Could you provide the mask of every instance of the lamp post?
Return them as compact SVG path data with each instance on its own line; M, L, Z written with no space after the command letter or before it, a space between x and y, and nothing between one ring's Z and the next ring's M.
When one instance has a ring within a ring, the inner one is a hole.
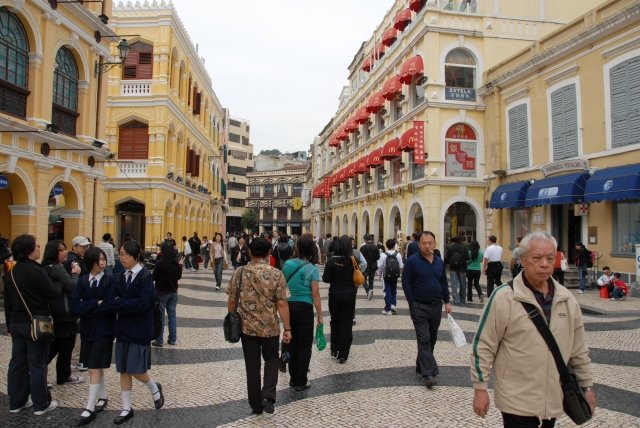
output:
M130 50L130 46L126 39L122 39L117 46L118 52L118 56L121 61L119 62L102 62L102 57L98 60L95 61L95 68L94 72L95 78L108 71L117 65L122 66L128 56Z

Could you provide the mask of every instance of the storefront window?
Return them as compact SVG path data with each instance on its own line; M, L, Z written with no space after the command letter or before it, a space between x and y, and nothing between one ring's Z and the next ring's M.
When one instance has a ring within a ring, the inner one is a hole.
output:
M613 253L628 255L633 255L635 252L635 244L640 243L640 202L622 202L614 204L613 245Z
M522 237L530 232L530 209L513 209L512 212L512 222L510 244L508 245L512 248L515 247L515 241L516 237Z

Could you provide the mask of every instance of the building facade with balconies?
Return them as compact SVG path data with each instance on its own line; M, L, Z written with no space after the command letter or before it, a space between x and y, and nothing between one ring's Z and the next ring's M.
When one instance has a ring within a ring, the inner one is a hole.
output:
M237 233L243 231L241 220L243 213L247 207L248 185L247 173L253 171L253 146L250 141L250 125L247 120L230 118L229 123L229 127L227 147L227 161L228 165L227 176L227 198L229 210L226 219L226 230L231 233Z
M640 244L640 59L640 4L633 0L610 0L488 70L480 92L486 103L486 114L493 119L486 122L485 139L493 143L486 147L487 170L492 172L488 179L487 200L489 211L487 218L492 234L498 235L507 246L513 246L515 238L533 230L544 230L556 237L560 248L566 252L568 260L574 260L576 243L581 242L600 256L597 265L635 276L637 268L636 245Z
M0 60L0 236L11 239L23 233L35 235L42 244L51 239L62 239L69 247L74 236L84 235L98 241L103 231L102 196L105 179L104 162L109 155L103 146L107 80L97 71L98 63L118 60L114 42L119 42L108 23L111 13L111 0L95 3L56 4L52 2L5 0L0 2L1 55Z
M433 230L442 249L452 236L463 235L467 241L475 240L485 243L486 147L492 144L484 139L485 113L484 99L477 96L477 90L484 85L482 71L558 28L564 23L597 4L600 0L549 1L509 0L416 0L391 2L391 7L369 39L362 45L349 66L349 86L342 89L338 111L317 138L313 148L314 196L313 214L314 234L352 235L360 239L366 233L371 233L379 241L423 230Z
M306 163L287 164L278 169L251 172L246 175L250 186L247 200L248 208L255 210L258 214L258 224L255 232L262 233L271 233L275 230L286 233L289 235L310 232L310 216L309 201L305 191L309 185L311 174L310 164Z
M131 51L123 67L113 68L108 75L109 112L106 127L108 144L116 159L105 167L109 178L106 186L104 213L105 228L119 239L127 234L143 243L150 251L170 231L177 240L182 236L190 236L195 232L209 236L216 232L224 233L226 205L224 199L225 113L213 89L211 79L197 51L171 2L117 4L114 8L112 23L116 33L127 34Z

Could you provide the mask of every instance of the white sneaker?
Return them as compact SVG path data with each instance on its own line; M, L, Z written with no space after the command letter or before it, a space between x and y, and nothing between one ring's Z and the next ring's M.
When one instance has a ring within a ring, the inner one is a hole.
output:
M33 403L30 397L29 397L26 403L22 406L18 408L10 410L10 413L17 413L26 408L32 407Z
M39 416L44 415L44 414L57 408L58 404L56 400L51 400L50 405L46 408L42 410L36 411L35 410L34 415Z
M397 309L395 305L391 305L390 308L390 309L392 313L392 314L396 314L397 313Z
M392 312L391 311L387 311L383 309L382 312L383 315L392 315Z
M367 294L368 301L369 300L371 300L373 296L373 290L369 290Z
M584 292L584 291L579 289L577 292L579 294L583 294Z

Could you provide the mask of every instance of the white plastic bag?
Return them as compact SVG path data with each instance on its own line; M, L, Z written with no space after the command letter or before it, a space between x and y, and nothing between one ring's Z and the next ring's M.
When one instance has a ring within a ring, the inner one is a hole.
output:
M466 338L462 329L459 325L449 313L448 318L449 326L451 334L455 347L462 347L467 344Z

